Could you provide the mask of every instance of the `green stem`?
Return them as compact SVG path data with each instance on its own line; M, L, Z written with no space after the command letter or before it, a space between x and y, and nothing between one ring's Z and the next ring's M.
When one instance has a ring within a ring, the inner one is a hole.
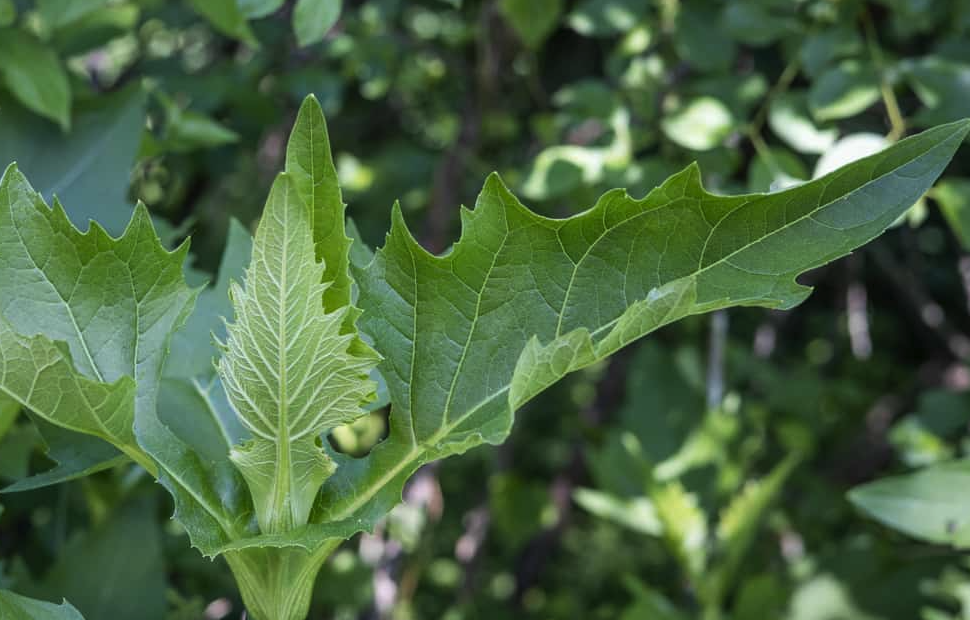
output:
M887 139L892 143L904 137L906 130L906 122L891 84L888 78L883 55L878 40L872 17L867 9L863 8L861 15L867 43L872 61L878 73L880 82L880 92L890 124L890 131L887 135Z
M311 553L300 547L255 547L225 552L225 556L234 575L248 613L255 620L305 620L308 614L314 585L318 574L326 559L341 543L341 539L330 539Z

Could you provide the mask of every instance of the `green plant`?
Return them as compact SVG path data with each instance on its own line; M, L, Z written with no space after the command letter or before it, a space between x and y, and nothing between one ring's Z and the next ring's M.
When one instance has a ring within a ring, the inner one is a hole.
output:
M176 518L203 555L226 557L251 615L260 620L296 620L306 616L314 581L325 559L345 539L376 524L399 501L405 481L423 464L507 438L515 410L570 372L589 366L657 328L690 315L743 304L788 309L803 301L811 290L794 282L797 275L848 253L884 231L935 182L970 129L970 120L939 126L811 182L778 193L728 197L704 191L696 164L688 167L637 201L622 190L609 191L588 211L562 221L541 217L522 206L495 174L488 178L473 210L462 210L463 235L445 256L430 255L413 239L397 206L386 245L373 256L344 233L344 211L322 110L312 97L303 104L289 141L285 171L276 178L253 242L252 257L242 282L229 286L235 316L227 330L211 389L224 389L232 408L209 403L208 415L161 417L157 405L173 333L212 322L210 292L189 288L182 274L188 243L169 253L160 245L145 208L138 207L124 235L114 240L96 224L83 234L72 225L58 202L50 209L13 165L0 183L0 391L46 422L108 442L162 483L175 498ZM362 459L334 452L326 438L335 427L361 417L383 381L393 406L390 435Z

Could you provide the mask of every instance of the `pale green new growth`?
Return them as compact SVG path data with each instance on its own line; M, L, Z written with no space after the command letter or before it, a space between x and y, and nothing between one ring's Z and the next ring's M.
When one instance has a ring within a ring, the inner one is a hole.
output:
M218 368L230 400L253 438L240 448L234 448L231 457L250 487L262 532L275 534L305 524L320 486L335 467L320 445L320 437L338 425L353 421L364 413L360 406L374 391L375 385L366 377L379 358L373 353L352 351L356 333L341 334L341 327L351 307L347 305L328 314L321 303L328 284L322 282L325 264L316 262L310 213L289 176L283 172L274 183L254 240L252 263L246 273L244 287L234 283L230 290L237 321L228 326L228 336Z

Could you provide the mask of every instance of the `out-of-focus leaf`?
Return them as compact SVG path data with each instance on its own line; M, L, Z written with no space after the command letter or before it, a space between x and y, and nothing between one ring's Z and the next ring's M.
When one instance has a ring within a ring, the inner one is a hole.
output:
M886 478L854 488L849 494L849 498L856 506L884 524L916 538L935 543L952 545L958 548L970 548L970 496L963 492L970 484L970 460L965 459L924 468L913 473Z
M41 18L52 29L56 30L86 16L107 4L109 0L37 0L37 8Z
M762 620L768 617L784 618L784 611L788 601L788 592L781 576L773 572L769 572L761 575L745 577L743 583L739 584L736 602L733 607L731 616L732 620Z
M808 104L816 120L821 121L836 120L853 116L864 111L880 99L879 77L874 67L867 63L853 60L848 60L822 73L812 85L809 92Z
M342 10L343 0L297 0L293 15L293 27L299 46L304 47L320 42L336 23Z
M840 139L824 152L817 162L813 174L813 178L818 178L847 164L880 152L886 148L889 144L888 140L880 134L868 133L859 133L846 136Z
M798 30L798 23L790 13L792 5L783 3L766 3L759 0L733 0L726 4L722 16L723 27L735 40L754 46L765 46Z
M268 16L276 11L283 6L286 0L237 0L240 8L244 15L249 19L256 19Z
M559 145L550 147L542 151L536 158L523 184L523 192L527 197L538 200L542 200L561 196L583 184L592 185L602 181L609 168L622 168L628 164L631 156L630 118L628 112L621 107L615 111L610 120L610 125L613 131L613 141L610 145L602 147L590 147L574 145Z
M34 112L58 123L63 130L67 131L71 124L71 91L66 71L54 50L23 30L11 28L0 30L0 73L6 86L23 105Z
M4 393L0 393L0 440L4 435L10 429L18 417L21 410L20 404L15 400Z
M567 19L569 25L579 33L585 36L604 37L627 32L634 28L648 11L649 0L584 0L570 13Z
M0 479L15 480L25 477L28 472L30 458L35 448L39 442L39 438L35 429L28 425L16 425L0 441Z
M947 178L940 182L932 191L930 195L936 200L951 229L959 240L964 250L970 251L970 178Z
M916 60L901 63L902 72L924 106L914 117L914 122L919 126L927 126L959 119L970 116L970 64L960 63L933 56L927 56Z
M888 436L890 442L901 461L910 467L922 467L936 463L951 460L954 456L953 449L944 439L927 428L918 417L911 415L903 418L893 425Z
M793 153L781 148L772 148L768 153L757 153L750 165L748 173L748 190L754 192L763 192L776 191L796 185L809 177L808 172L802 159Z
M760 525L769 509L780 493L785 482L801 458L799 454L792 454L774 468L768 476L760 480L750 480L734 498L721 514L717 526L716 534L723 555L718 563L716 574L711 576L723 594L737 581L737 572L741 563L754 541Z
M707 564L707 525L706 516L699 506L697 496L686 491L679 482L672 482L662 486L651 493L655 510L662 528L664 538L671 552L676 558L685 574L692 579L697 579L702 575Z
M653 589L637 583L634 591L635 601L627 607L619 617L619 620L689 620L689 616L677 608L661 593Z
M8 591L0 590L0 618L7 620L85 620L75 608L65 601L59 605L47 602L30 599Z
M207 19L216 30L228 36L239 40L252 46L259 45L237 0L188 0L189 4L201 15Z
M213 148L236 142L239 138L238 134L206 115L192 110L183 109L167 97L159 97L166 112L165 130L158 147L161 151L178 153L207 148Z
M13 0L0 0L0 28L4 28L14 23L17 17L17 7Z
M799 59L804 70L810 77L815 78L832 62L861 52L863 48L862 39L856 31L849 27L840 27L824 28L808 36L799 50Z
M74 224L83 229L94 219L111 234L119 235L130 220L132 210L127 200L129 178L145 122L144 109L145 98L139 87L131 87L79 107L74 130L67 136L13 104L3 106L0 112L0 166L16 161L20 170L30 177L46 201L51 202L55 195L66 205L66 209Z
M94 436L71 431L52 424L35 415L28 414L40 433L40 437L47 449L47 457L56 463L54 467L42 472L26 477L22 477L12 484L0 490L3 494L33 490L84 477L127 462L128 459L110 444Z
M132 31L138 23L140 15L140 7L134 4L108 4L79 18L67 27L61 28L54 32L51 38L51 44L58 49L64 58L83 54L102 47ZM83 125L84 119L78 118L76 125ZM97 101L103 101L100 97Z
M783 616L788 620L884 620L879 616L874 616L863 611L853 599L848 587L832 574L823 574L812 578L799 586L792 596L787 613Z
M225 329L223 318L231 315L229 288L231 281L240 281L249 262L252 250L252 239L248 230L235 219L231 219L226 244L221 261L217 280L213 286L203 289L200 293L194 310L184 326L173 336L171 352L164 371L166 377L190 380L197 377L211 377L214 373L213 359L218 355L213 338L224 339Z
M768 123L772 131L794 149L799 152L813 154L824 153L833 145L838 137L838 129L819 127L811 117L808 106L807 93L792 91L772 99L768 115Z
M540 532L543 527L549 524L543 520L555 514L548 493L545 487L537 483L528 481L512 473L490 477L489 482L489 503L492 515L493 525L504 540L513 547L518 547Z
M562 11L562 0L500 0L499 8L505 18L525 45L533 49L538 49L546 39L556 28Z
M695 151L707 151L720 145L735 127L735 120L729 109L720 100L710 97L699 97L689 102L679 109L665 116L661 124L663 131L667 138L679 145Z
M662 534L663 528L652 502L645 497L639 497L628 499L619 497L599 490L586 488L579 488L573 494L573 498L583 509L600 518L606 519L630 529L647 535L658 536Z
M721 26L717 18L717 14L710 7L693 4L682 4L678 12L673 35L674 45L680 57L695 67L703 71L725 71L732 66L736 51L734 43Z
M69 541L43 582L43 591L64 596L82 612L87 620L115 620L129 618L143 620L164 620L167 605L165 594L167 583L161 545L161 534L152 501L142 497L125 503L105 521Z

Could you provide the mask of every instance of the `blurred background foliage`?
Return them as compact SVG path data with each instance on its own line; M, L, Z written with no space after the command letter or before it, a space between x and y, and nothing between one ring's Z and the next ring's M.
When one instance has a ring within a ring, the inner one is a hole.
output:
M79 227L94 218L113 234L123 230L136 199L146 202L167 245L192 235L192 280L237 273L251 228L276 170L300 99L314 92L325 107L345 198L365 243L379 246L396 199L424 246L442 252L458 237L458 205L471 205L485 175L496 169L528 205L546 215L567 216L588 208L605 189L620 186L639 196L694 159L701 163L707 188L719 193L768 192L820 175L926 126L970 116L970 0L952 0L0 0L0 165L16 160L45 197L57 196ZM402 506L373 534L352 539L335 554L319 580L313 619L504 619L956 620L970 618L970 564L960 550L970 544L970 442L970 151L964 149L942 181L889 234L852 256L809 276L816 295L790 314L748 309L688 319L563 382L522 411L509 443L427 467L411 481ZM69 599L89 620L239 618L242 610L224 562L202 560L173 521L168 497L145 476L122 464L67 484L0 496L0 587L49 600ZM62 439L0 400L0 481L33 487L31 475L72 459ZM385 433L387 411L379 410L331 438L342 451L364 453ZM164 406L182 407L179 378L203 371L183 368L177 341ZM213 312L226 312L223 277L202 301Z

